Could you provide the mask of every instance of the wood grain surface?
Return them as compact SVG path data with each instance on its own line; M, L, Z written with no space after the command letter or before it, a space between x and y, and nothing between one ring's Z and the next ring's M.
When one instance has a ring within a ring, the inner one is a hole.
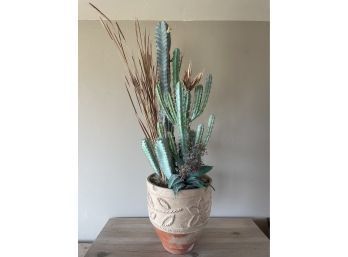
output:
M208 223L198 241L192 251L188 254L179 256L196 257L225 257L229 256L234 257L269 257L269 240L251 219L243 218L210 218ZM163 248L148 218L112 218L107 223L95 241L87 252L86 257L163 257L176 256L166 252Z

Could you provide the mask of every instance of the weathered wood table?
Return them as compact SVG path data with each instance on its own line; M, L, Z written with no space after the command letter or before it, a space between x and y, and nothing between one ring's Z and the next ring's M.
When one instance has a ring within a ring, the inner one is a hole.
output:
M208 223L198 241L190 254L182 255L173 255L166 252L163 248L148 218L112 218L107 223L95 241L87 252L86 257L166 257L170 256L205 257L269 257L269 240L251 219L237 218L210 218Z

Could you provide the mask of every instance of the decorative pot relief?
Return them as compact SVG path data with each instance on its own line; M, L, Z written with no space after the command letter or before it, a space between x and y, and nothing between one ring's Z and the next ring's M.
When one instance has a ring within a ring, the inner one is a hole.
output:
M184 233L198 231L205 225L210 215L211 203L211 188L193 189L181 191L176 195L174 195L171 189L169 189L158 187L148 182L148 191L147 198L149 217L152 224L157 228L163 231L173 233Z
M192 206L187 208L188 212L193 216L189 219L188 224L189 229L190 227L198 225L198 226L206 223L210 213L211 205L211 201L204 201L203 198L200 198L198 203L196 206Z
M159 197L157 200L161 209L155 207L153 200L149 193L148 194L148 205L150 217L150 219L154 221L157 217L157 213L167 214L169 215L166 215L161 223L162 226L170 227L174 222L175 220L175 213L177 213L183 211L183 208L179 208L173 209L171 207L167 201Z

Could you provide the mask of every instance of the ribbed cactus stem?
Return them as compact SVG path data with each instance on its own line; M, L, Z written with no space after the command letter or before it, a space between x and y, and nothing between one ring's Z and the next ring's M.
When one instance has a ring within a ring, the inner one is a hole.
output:
M200 107L203 95L203 87L202 85L198 85L195 87L194 96L194 101L192 113L191 117L191 121L198 117L198 113L200 112Z
M205 139L204 143L206 147L208 143L213 129L215 118L215 117L212 113L209 117L208 123L208 127L207 134L205 138Z
M164 97L164 101L167 108L169 112L172 119L171 123L176 124L177 122L177 114L175 109L175 105L174 105L172 97L170 93L165 93Z
M177 121L177 126L180 139L180 144L182 156L186 156L188 151L188 133L187 124L185 123L186 111L184 101L184 88L180 81L178 82L175 87L176 99Z
M197 128L195 136L195 145L201 144L202 142L203 135L204 131L204 125L200 124L197 127Z
M204 91L201 103L200 104L199 111L197 115L198 116L202 114L207 104L211 89L212 81L212 76L213 75L209 74L206 80L205 87L204 86Z
M164 21L160 21L157 25L155 31L156 44L157 56L157 66L159 74L161 87L164 92L170 92L170 79L169 62L170 40L170 34L168 31L168 26L166 22Z
M159 122L157 122L157 128L158 138L162 138L160 139L166 138L165 132L164 128L163 123Z
M145 139L143 140L142 141L142 148L153 169L159 176L160 174L160 168L158 163L157 160L156 156L153 150L152 144L149 139Z
M184 92L184 110L185 114L184 118L185 120L185 124L187 124L188 125L190 121L189 118L190 120L190 110L191 100L191 96L190 91L189 91L184 88L183 90Z
M173 63L172 67L173 79L173 85L176 85L179 80L181 60L180 53L180 51L177 47L173 52Z
M156 87L156 95L160 105L161 109L165 114L165 116L169 119L171 123L175 124L176 122L174 118L173 116L172 118L172 112L171 112L169 107L167 103L169 101L165 101L164 94L165 94L161 88L159 84Z
M167 132L167 137L169 145L170 150L174 158L178 163L179 160L179 155L177 149L175 140L173 134L171 132Z
M167 179L169 179L173 173L174 169L173 168L172 158L166 142L164 139L157 139L155 143L155 150L160 169Z

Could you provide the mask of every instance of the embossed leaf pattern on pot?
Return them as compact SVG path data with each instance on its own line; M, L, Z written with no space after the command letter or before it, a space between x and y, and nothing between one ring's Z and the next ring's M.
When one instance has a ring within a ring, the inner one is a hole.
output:
M203 198L200 198L197 204L198 205L194 205L187 208L188 212L192 215L188 222L188 227L193 227L191 226L199 225L205 223L209 216L210 210L210 201L204 201Z
M199 208L195 206L192 206L187 208L189 212L192 216L189 220L188 223L188 227L191 227L195 225L199 222L200 218L200 213Z
M168 202L161 198L159 198L157 199L161 207L162 207L167 210L171 209L171 208Z
M147 194L148 204L148 205L153 208L154 208L154 204L152 199L149 193Z
M170 226L174 223L175 219L175 215L174 214L166 216L162 223L162 226L166 226L166 227Z
M200 202L201 216L202 222L205 222L208 218L210 214L211 202L210 200L204 201L203 200Z
M156 192L153 189L153 185L148 182L148 194L147 198L149 219L154 226L160 230L170 233L178 233L178 234L195 232L200 230L207 222L209 215L210 217L211 197L211 188L196 190L187 190L178 195L168 194L166 190L158 187Z
M175 215L174 213L182 212L184 210L181 208L172 209L170 205L167 201L162 198L157 198L158 205L162 208L156 208L154 203L149 193L148 196L148 200L149 214L150 220L155 220L157 216L157 213L164 213L169 214L163 218L161 225L166 227L170 227L174 223L175 219Z

